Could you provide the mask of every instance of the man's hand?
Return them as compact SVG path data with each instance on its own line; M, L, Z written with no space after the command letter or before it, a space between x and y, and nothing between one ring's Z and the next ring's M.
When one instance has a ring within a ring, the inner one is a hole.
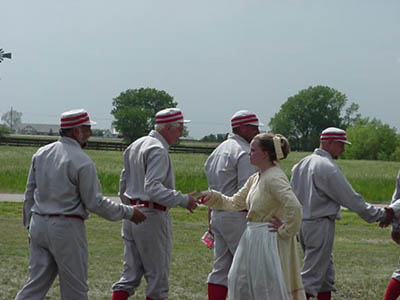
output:
M393 209L387 206L388 207L384 207L385 213L385 217L380 221L379 226L382 228L386 227L391 224L395 216L394 211Z
M147 218L139 208L144 207L143 203L138 205L135 205L133 206L134 210L132 218L129 220L137 224L138 224L146 220L146 218Z
M396 231L392 231L391 236L393 241L397 243L398 244L400 244L400 232Z
M192 214L194 210L195 209L197 208L197 200L192 196L197 192L195 191L193 192L192 192L188 194L189 198L189 202L188 203L187 208Z

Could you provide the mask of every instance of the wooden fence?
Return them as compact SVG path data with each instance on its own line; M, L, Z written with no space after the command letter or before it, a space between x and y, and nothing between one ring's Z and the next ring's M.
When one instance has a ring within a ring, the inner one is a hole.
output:
M0 136L0 145L4 145L22 147L20 146L33 147L40 147L48 144L54 142L57 138L32 138L18 137ZM127 147L129 145L122 142L116 142L94 141L89 140L87 147L85 149L95 150L118 151L124 151ZM216 148L212 147L201 147L178 145L173 145L169 148L171 153L196 153L209 154Z

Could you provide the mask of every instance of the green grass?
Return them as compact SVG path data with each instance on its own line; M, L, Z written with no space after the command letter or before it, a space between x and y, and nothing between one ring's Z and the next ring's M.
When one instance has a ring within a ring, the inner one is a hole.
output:
M381 229L375 224L368 224L364 222L352 212L344 211L342 220L337 222L334 252L336 270L337 292L334 296L333 300L362 299L375 300L382 299L391 274L396 267L399 253L398 248L389 238L390 229ZM181 208L171 209L174 231L174 242L170 275L170 299L174 300L206 300L206 278L212 267L212 251L208 249L200 242L200 238L206 229L207 210L201 206L192 214ZM111 299L111 284L119 279L122 263L123 252L120 231L121 222L109 222L93 214L86 224L89 248L89 299ZM27 233L23 227L21 219L22 211L22 203L15 203L3 202L0 206L0 272L0 300L12 299L27 280L29 255ZM59 299L59 285L56 281L45 299ZM143 281L135 296L130 299L144 299L145 280Z
M338 163L347 178L355 190L361 194L368 201L374 203L388 203L393 193L395 186L395 181L397 173L400 168L400 162L339 160ZM18 147L0 146L0 192L5 193L22 193L25 188L26 180L32 156L37 149L28 147ZM200 191L208 188L206 178L204 172L204 164L207 158L206 154L171 154L176 177L176 187L186 193L196 190ZM117 195L119 187L119 178L122 167L122 152L107 151L87 150L88 155L93 159L97 169L103 192L106 195ZM291 174L291 169L300 159L309 154L304 152L291 152L286 160L281 161L280 165L289 178Z

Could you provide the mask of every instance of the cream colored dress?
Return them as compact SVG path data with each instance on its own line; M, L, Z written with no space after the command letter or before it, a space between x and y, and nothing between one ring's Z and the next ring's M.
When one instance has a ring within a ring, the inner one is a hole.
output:
M305 294L300 275L300 262L298 254L295 235L299 230L301 222L302 212L301 205L292 191L287 178L283 171L278 167L274 166L261 173L257 173L251 176L241 190L231 197L228 197L216 191L212 191L211 198L207 203L208 206L215 209L234 210L248 209L247 220L249 224L258 223L267 223L275 216L281 219L284 223L279 229L277 236L277 244L284 281L289 299L294 300L305 300ZM248 241L242 241L246 235L244 234L240 243L248 243ZM258 299L262 299L261 295L258 295ZM267 250L264 254L268 255Z

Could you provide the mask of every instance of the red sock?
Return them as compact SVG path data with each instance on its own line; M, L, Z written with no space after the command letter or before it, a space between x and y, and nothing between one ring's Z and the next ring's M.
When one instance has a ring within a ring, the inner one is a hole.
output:
M331 300L331 292L329 291L325 292L319 292L317 296L317 300Z
M112 295L112 300L127 300L129 296L129 293L125 292L127 291L118 290L116 291L114 291Z
M307 293L306 294L306 299L309 300L312 298L313 298L313 296Z
M151 298L146 296L146 300L154 300Z
M391 279L386 290L384 300L396 300L400 294L400 282L395 279Z
M208 283L208 299L211 300L225 300L226 298L228 289L224 286L210 283Z

